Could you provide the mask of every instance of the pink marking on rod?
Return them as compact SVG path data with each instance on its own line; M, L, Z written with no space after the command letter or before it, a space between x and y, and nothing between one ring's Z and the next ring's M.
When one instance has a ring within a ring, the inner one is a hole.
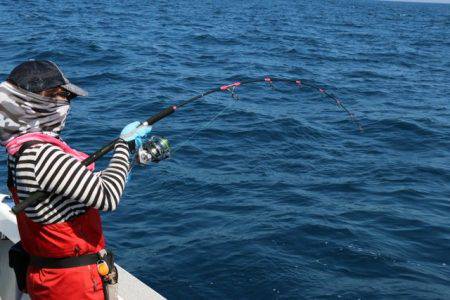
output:
M302 84L301 80L297 80L295 81L297 85L301 86Z
M173 110L175 110L179 107L176 106L172 106Z
M242 84L240 83L242 82L237 82L233 83L229 85L224 85L219 88L223 91L227 90L232 87L236 87Z
M325 89L321 88L319 88L319 90L321 93L325 93Z
M273 80L269 77L265 77L267 78L264 78L265 82L271 83L272 81Z

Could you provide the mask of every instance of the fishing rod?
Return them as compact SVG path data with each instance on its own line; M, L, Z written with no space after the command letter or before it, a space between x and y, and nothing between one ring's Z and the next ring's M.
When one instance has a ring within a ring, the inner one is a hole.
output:
M273 82L279 82L292 83L301 88L304 86L311 88L318 91L335 102L337 106L347 113L353 123L357 125L359 130L362 131L362 127L358 120L355 118L354 114L347 109L339 98L328 92L323 88L318 86L311 82L305 80L270 77L266 77L248 80L238 81L231 84L220 86L206 91L181 102L177 105L173 105L168 107L156 114L150 117L135 129L136 131L143 127L152 125L174 113L176 111L193 102L203 98L208 95L218 92L230 92L233 99L238 100L239 98L236 92L236 87L254 83L264 82L274 89L275 89ZM26 199L14 206L11 210L16 215L28 207L33 205L39 201L47 198L52 194L44 191L35 191L29 195ZM88 166L102 157L109 152L113 150L115 145L119 138L116 138L106 145L92 154L81 162L81 165Z

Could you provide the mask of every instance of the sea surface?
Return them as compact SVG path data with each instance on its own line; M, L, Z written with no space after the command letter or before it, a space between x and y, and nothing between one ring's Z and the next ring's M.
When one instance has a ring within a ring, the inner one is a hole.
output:
M180 110L154 126L153 134L168 137L174 149L172 159L144 168L134 168L119 208L115 212L102 214L109 247L115 252L119 264L169 299L450 299L450 5L370 1L366 0L278 1L10 1L0 0L0 79L4 80L14 66L28 59L50 59L59 64L70 79L90 91L88 98L74 100L63 138L73 147L91 153L117 136L125 125L136 120L143 120L170 105L176 104L203 91L240 80L272 76L311 80L339 97L364 126L362 133L330 99L306 87L276 83L274 89L264 83L237 87L239 100L233 100L227 92L213 94ZM5 155L1 155L0 181L6 181ZM109 161L105 159L97 164L101 169Z

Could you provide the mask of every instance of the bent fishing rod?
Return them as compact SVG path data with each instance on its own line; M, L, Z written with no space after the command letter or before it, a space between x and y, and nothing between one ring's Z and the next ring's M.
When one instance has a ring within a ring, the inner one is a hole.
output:
M214 88L197 95L181 102L177 105L170 106L149 118L136 128L136 132L140 128L146 126L150 126L174 113L176 111L193 102L213 93L220 92L230 92L233 99L237 100L239 99L236 92L236 87L254 83L264 82L272 88L276 90L273 83L278 82L292 83L301 88L305 86L317 91L334 101L338 107L347 113L351 121L357 125L359 130L362 131L362 126L352 113L345 107L341 100L334 95L328 92L323 88L316 85L308 81L297 79L292 79L272 77L264 77L255 79L240 81ZM49 197L51 193L43 191L36 191L32 193L24 200L12 207L11 212L17 215L19 213L28 207L33 205L38 202ZM84 166L88 166L102 157L106 154L114 149L114 145L119 139L118 137L106 145L92 154L81 162Z

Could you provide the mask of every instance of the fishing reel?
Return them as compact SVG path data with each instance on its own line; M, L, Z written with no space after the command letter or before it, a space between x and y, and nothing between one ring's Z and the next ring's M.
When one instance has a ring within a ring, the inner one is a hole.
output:
M147 165L152 162L157 163L161 161L170 157L170 152L171 150L170 145L167 139L159 136L153 136L148 140L136 151L136 155L135 160L138 164L143 165Z

